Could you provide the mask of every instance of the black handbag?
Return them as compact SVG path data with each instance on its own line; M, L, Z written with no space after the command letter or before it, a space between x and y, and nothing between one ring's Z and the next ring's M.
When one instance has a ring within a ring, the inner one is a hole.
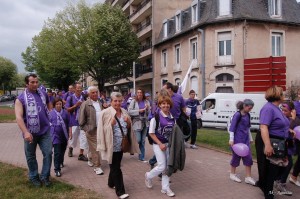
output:
M287 151L286 140L284 139L270 138L271 145L274 151L274 154L272 156L276 158L285 158L287 154Z

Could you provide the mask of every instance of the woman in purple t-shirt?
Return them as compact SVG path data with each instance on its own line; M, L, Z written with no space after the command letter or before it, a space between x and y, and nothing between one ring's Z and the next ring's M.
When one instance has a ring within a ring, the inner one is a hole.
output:
M150 172L145 172L145 183L148 188L152 188L152 179L162 173L162 187L161 192L171 197L175 196L174 192L170 189L169 178L165 173L165 169L167 168L167 164L169 156L169 150L168 145L169 137L171 136L174 124L175 124L175 120L171 114L170 109L173 104L170 97L166 96L159 96L158 101L158 105L160 109L159 113L159 126L160 127L156 128L157 121L156 123L155 117L151 119L150 124L149 130L149 134L154 141L153 146L153 150L155 154L157 161L157 166L153 168Z
M260 130L257 134L255 142L257 156L257 160L259 176L259 180L257 184L261 189L264 193L266 199L274 199L274 194L273 189L274 181L279 174L280 166L271 163L267 158L272 156L274 152L271 143L270 138L284 139L288 138L289 132L289 127L290 123L288 119L282 112L278 106L283 102L283 89L277 86L273 86L266 90L265 98L268 102L264 105L260 112Z
M245 99L244 101L239 101L237 104L237 109L240 110L236 112L233 116L229 130L230 135L229 144L232 147L234 144L241 143L245 144L250 148L250 142L253 142L252 136L250 131L251 123L251 118L249 113L252 109L254 105L253 101L249 99ZM251 150L249 150L249 154L247 156L243 157L242 158L244 166L245 164L246 170L246 174L245 181L247 184L254 185L256 184L256 182L251 176L251 167L253 164ZM237 155L233 150L232 152L232 157L231 164L230 162L231 168L230 179L236 182L241 182L240 178L236 175L236 167L238 167L240 163L241 157Z

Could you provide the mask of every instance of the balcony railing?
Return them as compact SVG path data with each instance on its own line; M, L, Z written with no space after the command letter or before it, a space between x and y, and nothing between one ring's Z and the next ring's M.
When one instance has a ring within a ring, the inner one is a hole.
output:
M135 14L148 4L151 0L147 0L138 6L136 8L133 13L129 16L129 18L133 17Z
M127 4L130 0L127 0L122 4L122 8Z
M147 44L140 47L140 52L142 52L147 50L151 48L152 46L152 44Z
M152 65L148 66L150 65L146 65L136 64L136 78L143 75L143 74L148 73L153 71L152 69Z
M147 23L143 25L138 28L137 27L136 33L138 33L146 28L150 25L151 25L151 21L147 21L149 22L145 22Z

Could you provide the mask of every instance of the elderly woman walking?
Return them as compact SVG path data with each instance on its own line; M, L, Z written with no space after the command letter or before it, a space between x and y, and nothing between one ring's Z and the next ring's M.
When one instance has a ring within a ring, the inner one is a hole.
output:
M111 95L111 107L104 110L100 113L100 116L97 131L97 151L101 151L101 156L103 160L107 160L110 167L110 171L108 181L108 186L111 188L115 188L116 193L119 198L122 199L129 197L129 195L125 193L122 171L121 170L121 162L123 155L122 146L122 142L123 136L127 136L129 140L130 146L130 153L138 153L139 151L136 139L131 126L132 123L130 117L125 109L121 108L121 104L123 99L122 94L118 92L113 92Z

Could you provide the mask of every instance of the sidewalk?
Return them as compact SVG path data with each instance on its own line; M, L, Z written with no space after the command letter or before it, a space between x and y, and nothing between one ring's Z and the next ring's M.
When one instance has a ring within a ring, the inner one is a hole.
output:
M263 198L263 194L258 188L242 183L236 183L229 180L229 163L232 156L204 148L200 148L197 150L187 149L186 165L184 171L176 173L171 178L171 188L175 193L177 199L192 199L196 198L215 199L236 199L240 198L249 199L256 199ZM94 173L92 168L88 166L86 162L78 161L77 159L79 150L74 148L74 157L65 157L65 166L62 170L62 177L57 179L88 189L93 190L101 194L105 199L112 198L117 198L114 191L107 186L107 180L109 171L109 167L105 161L102 162L102 168L106 174L98 176ZM122 162L122 168L126 192L129 194L131 199L137 199L170 198L160 193L161 183L158 178L153 179L154 185L152 189L146 189L144 182L144 173L150 169L149 164L137 161L137 155L131 156L125 153ZM27 168L23 147L23 140L16 123L0 123L0 161ZM299 198L300 192L300 188L288 183L288 188L293 191L293 197L281 196L276 196L276 198ZM147 153L146 158L149 159L153 154L151 146L147 144L146 149ZM244 179L244 167L239 167L237 171L240 175L241 179ZM252 170L254 178L257 179L257 166L255 163ZM39 149L37 155L40 168L42 159L40 150ZM52 168L51 176L55 176Z

